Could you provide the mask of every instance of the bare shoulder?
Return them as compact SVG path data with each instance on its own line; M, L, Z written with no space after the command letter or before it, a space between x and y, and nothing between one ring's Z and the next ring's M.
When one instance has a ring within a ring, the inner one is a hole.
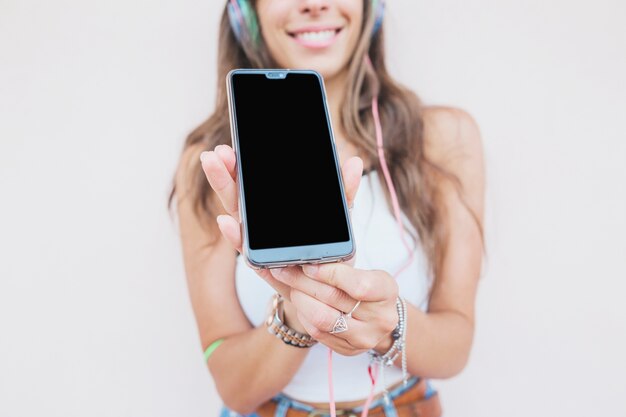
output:
M431 106L423 108L424 130L424 151L427 158L458 178L465 194L467 201L477 215L482 219L485 182L484 152L480 130L476 120L467 111L457 107L437 106Z
M457 107L437 106L428 106L423 109L424 125L424 129L425 151L429 157L438 162L445 164L448 159L460 153L477 156L482 154L482 142L479 127L476 121L467 111Z

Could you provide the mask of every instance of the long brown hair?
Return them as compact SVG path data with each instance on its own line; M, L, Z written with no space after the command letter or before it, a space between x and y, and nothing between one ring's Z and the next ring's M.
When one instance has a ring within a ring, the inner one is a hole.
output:
M458 178L427 158L424 151L424 128L421 101L413 92L394 81L388 73L385 64L383 26L371 37L374 21L371 11L371 2L364 1L364 22L359 42L349 63L346 94L341 105L340 123L348 141L358 148L371 167L379 169L375 131L371 110L373 96L378 96L380 119L383 131L385 156L397 193L400 206L417 233L410 233L413 239L420 242L426 256L431 290L434 278L438 275L446 249L447 232L436 184L438 178L445 177L452 181L462 197L462 190ZM228 107L225 79L228 72L234 68L278 68L261 36L257 47L252 48L251 44L238 42L231 29L226 8L221 17L219 36L217 90L215 109L208 119L189 134L185 142L183 151L193 147L196 151L189 167L192 171L187 188L196 214L209 231L213 231L217 240L219 234L214 217L224 210L208 183L200 165L199 154L205 150L212 150L218 145L231 143ZM182 197L174 184L169 197L170 208L175 196ZM461 199L476 221L483 239L482 224L462 198ZM391 209L390 196L383 177L379 177ZM368 54L372 65L364 65L364 59Z

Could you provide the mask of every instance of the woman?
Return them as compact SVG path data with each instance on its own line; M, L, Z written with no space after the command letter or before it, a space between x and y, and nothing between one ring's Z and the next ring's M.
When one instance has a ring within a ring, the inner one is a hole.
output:
M329 396L326 351L336 351L332 366L336 414L358 414L367 409L370 416L440 415L439 397L427 378L449 378L459 373L467 362L473 337L475 296L482 263L484 182L481 138L476 124L469 114L457 108L424 106L412 92L393 81L385 69L382 23L383 5L375 0L229 0L222 16L219 37L218 91L215 112L187 138L170 200L176 199L188 288L207 363L224 404L222 415L256 414L262 417L330 414L334 404ZM242 260L234 154L232 150L224 79L232 68L309 68L323 74L348 205L354 206L351 215L358 253L352 262L264 270L255 274ZM268 303L274 293L282 294L282 322L289 328L318 342L303 349L283 342L267 331ZM382 174L387 163L405 225L413 240L409 265L398 273L407 257L402 231L396 229L392 212L393 196ZM403 340L404 364L399 354L389 367L368 376L370 360L387 354L397 340ZM340 316L349 311L347 332L330 333ZM378 157L376 123L382 126L385 162ZM405 384L401 367L412 377ZM372 116L376 106L380 117Z

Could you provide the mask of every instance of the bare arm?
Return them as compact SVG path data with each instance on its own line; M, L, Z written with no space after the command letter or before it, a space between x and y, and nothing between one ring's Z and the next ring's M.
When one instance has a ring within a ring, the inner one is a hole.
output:
M453 376L463 369L468 359L474 332L474 306L482 262L482 243L480 231L483 220L484 173L482 151L478 129L472 118L462 110L446 108L429 108L425 116L425 150L429 158L458 177L469 209L464 205L450 180L442 179L437 185L441 191L438 208L447 227L446 250L433 287L428 312L423 312L413 306L408 306L407 357L408 372L425 377L444 378ZM325 264L273 270L273 276L291 287L291 300L296 309L296 316L312 337L344 355L356 355L373 348L381 354L387 352L393 342L390 334L398 320L396 301L399 285L387 271L358 269L344 263ZM349 331L334 335L329 333L339 313L351 310L357 301L363 301L351 317ZM394 364L401 367L401 357Z
M212 239L194 213L186 191L190 183L189 179L193 170L199 169L199 149L189 148L183 156L176 180L178 193L177 205L184 262L189 293L203 349L207 348L215 340L225 338L224 342L213 352L208 361L209 370L214 379L218 393L227 407L242 414L247 414L255 410L259 405L272 397L286 386L301 365L309 350L289 346L268 333L264 325L255 328L246 317L237 298L235 283L236 250L220 235L216 244L208 246ZM297 321L289 320L287 316L296 317L289 302L285 300L285 316L290 326L300 331L305 331Z
M239 223L235 162L235 154L230 147L223 145L206 154L202 166L208 180L227 214L220 216L219 232L207 232L194 212L187 192L193 172L199 168L198 161L201 149L188 149L183 156L177 177L178 198L177 203L184 260L190 296L202 343L204 349L220 337L226 339L213 353L208 361L208 367L215 381L218 392L226 405L241 414L247 414L282 390L290 381L301 365L309 350L287 345L268 333L264 325L256 328L248 321L238 300L235 285L236 251L241 252L241 227ZM305 327L299 322L291 297L290 287L274 279L268 270L260 270L256 273L284 297L284 320L286 325L302 333L306 333ZM362 171L362 161L355 157L347 160L341 168L347 202L351 204L357 191ZM218 235L217 243L209 245L213 238L212 234Z
M468 360L474 334L474 306L482 262L482 244L479 230L469 211L463 204L451 183L446 181L439 184L443 193L442 211L449 228L448 247L440 274L436 279L427 314L408 303L407 364L409 373L426 377L445 378L458 374L464 367ZM427 109L425 116L425 134L427 156L458 176L464 189L466 201L482 225L483 222L484 180L483 152L478 127L470 116L462 110L439 107ZM380 353L386 352L392 344L388 338L375 348ZM401 362L399 357L395 364L400 367Z

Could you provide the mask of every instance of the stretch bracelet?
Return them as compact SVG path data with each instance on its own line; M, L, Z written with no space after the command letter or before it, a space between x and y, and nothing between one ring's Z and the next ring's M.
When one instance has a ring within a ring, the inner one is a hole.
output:
M225 339L223 338L215 341L210 345L207 348L204 353L204 355L205 363L208 360L211 355L215 350Z
M402 361L401 366L402 364L403 380L403 385L406 387L408 383L407 360L406 355L406 337L407 333L406 329L408 320L407 321L408 316L407 309L406 300L402 298L403 310L404 326L404 330L402 334Z
M393 365L396 358L401 354L402 356L402 368L404 387L408 382L408 377L406 355L406 336L407 308L406 301L402 298L398 296L396 303L399 319L398 323L392 334L394 341L391 347L383 356L371 348L368 352L370 356L370 364L374 362L378 362L380 371L381 382L383 387L383 396L386 403L389 404L390 400L385 381L385 368Z

